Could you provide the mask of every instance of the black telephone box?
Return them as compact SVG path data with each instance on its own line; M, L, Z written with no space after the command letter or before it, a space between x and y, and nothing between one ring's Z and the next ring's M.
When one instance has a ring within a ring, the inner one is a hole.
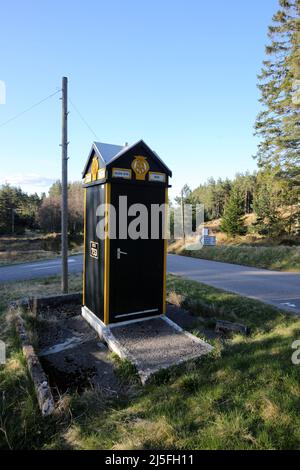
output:
M84 184L84 256L83 279L83 304L82 313L90 323L107 324L136 320L164 314L166 306L166 259L167 245L166 230L169 177L172 173L155 152L141 140L132 146L120 146L94 142L83 172ZM101 235L103 226L106 230L106 236Z

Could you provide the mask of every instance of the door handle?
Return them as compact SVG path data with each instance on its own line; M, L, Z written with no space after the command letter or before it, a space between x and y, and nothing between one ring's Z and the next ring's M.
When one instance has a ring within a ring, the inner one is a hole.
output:
M127 255L128 253L121 251L121 249L119 248L117 248L117 259L121 259L121 255Z

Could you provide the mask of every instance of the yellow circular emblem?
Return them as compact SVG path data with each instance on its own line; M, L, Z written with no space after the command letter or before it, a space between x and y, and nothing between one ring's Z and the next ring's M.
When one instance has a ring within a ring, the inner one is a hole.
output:
M147 158L142 156L138 156L134 158L134 159L131 166L134 171L136 176L136 180L145 180L145 177L150 168L148 163L146 159Z
M97 179L98 174L99 166L98 158L94 156L92 162L91 167L92 181L98 180Z

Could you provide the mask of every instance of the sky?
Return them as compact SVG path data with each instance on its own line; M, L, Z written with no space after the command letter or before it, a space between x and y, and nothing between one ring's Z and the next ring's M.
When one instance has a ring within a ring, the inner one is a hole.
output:
M173 172L171 197L175 196L186 183L193 189L211 177L232 178L237 172L254 171L257 165L252 158L256 151L257 140L253 135L253 124L260 109L257 79L265 53L268 26L278 6L278 0L155 0L65 1L12 0L1 5L0 50L0 81L6 85L5 104L0 104L0 183L9 182L31 193L47 191L52 182L61 177L61 104L59 92L28 112L4 125L6 121L60 89L62 76L67 76L69 81L69 177L71 181L79 180L93 140L122 145L142 139L159 154ZM76 109L88 124L84 123Z

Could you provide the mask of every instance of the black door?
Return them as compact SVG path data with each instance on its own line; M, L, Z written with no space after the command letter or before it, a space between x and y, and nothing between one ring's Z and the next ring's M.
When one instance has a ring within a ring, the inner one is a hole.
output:
M97 316L103 321L103 266L104 248L103 243L97 236L96 229L99 219L96 214L97 208L99 204L104 202L104 185L98 185L86 189L86 226L85 249L85 305Z
M116 231L118 236L119 230L119 196L127 196L127 206L138 203L145 205L148 210L148 239L122 239L118 238L110 241L110 256L111 260L110 283L110 323L130 320L162 314L163 300L164 244L162 237L162 228L163 214L159 218L159 239L151 239L151 204L165 204L165 187L151 187L144 185L112 184L111 202L116 209L117 218ZM128 227L135 216L128 216Z

